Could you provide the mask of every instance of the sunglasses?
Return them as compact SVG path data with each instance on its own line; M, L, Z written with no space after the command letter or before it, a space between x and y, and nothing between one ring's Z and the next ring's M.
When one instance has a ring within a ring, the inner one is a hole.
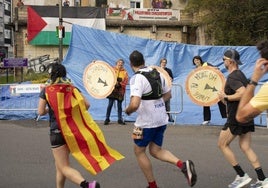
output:
M230 60L230 58L225 57L224 56L223 61L228 60Z

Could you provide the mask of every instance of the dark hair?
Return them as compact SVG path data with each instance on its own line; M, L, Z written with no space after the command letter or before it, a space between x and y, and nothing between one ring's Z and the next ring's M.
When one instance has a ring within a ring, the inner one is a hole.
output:
M51 73L51 80L53 84L57 79L57 78L62 77L66 77L66 68L61 64L57 63L53 63Z
M259 42L256 46L259 51L260 54L262 58L264 58L268 60L268 40L263 41Z
M130 62L132 66L137 67L141 65L144 65L145 63L143 55L138 51L136 50L132 52L129 57Z
M162 61L166 61L167 64L167 59L165 58L161 58L160 61L160 65Z
M204 62L203 61L201 57L202 56L194 56L192 60L193 64L193 65L197 66L196 65L194 62L195 59L199 59L201 62L201 64L202 66Z
M124 60L120 58L120 59L117 60L116 63L120 61L122 61L124 65Z

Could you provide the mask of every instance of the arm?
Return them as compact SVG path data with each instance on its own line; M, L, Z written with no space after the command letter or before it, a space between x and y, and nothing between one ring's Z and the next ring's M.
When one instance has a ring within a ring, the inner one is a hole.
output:
M171 90L169 91L168 92L163 94L162 96L164 101L165 102L171 99L172 95L171 97Z
M251 99L254 95L254 91L256 86L252 84L248 84L246 89L241 99L239 104L238 109L236 116L237 121L242 122L247 122L251 120L255 117L259 115L261 112L261 111L255 108L249 103ZM251 78L252 81L257 82L258 82L263 75L268 72L268 60L264 59L265 58L261 58L257 60L253 74Z
M90 105L89 101L85 98L85 96L81 94L84 100L87 111L89 109Z
M125 113L128 115L129 115L137 110L141 102L141 98L137 96L131 96L130 101L130 102L129 106L125 109Z
M38 110L38 114L40 115L44 115L48 113L48 108L46 108L46 104L47 104L46 100L45 100L41 98L39 100Z
M231 95L227 95L223 92L219 92L218 95L220 100L225 103L227 102L224 100L231 101L239 101L244 94L246 88L243 86L239 88L238 88L235 93Z

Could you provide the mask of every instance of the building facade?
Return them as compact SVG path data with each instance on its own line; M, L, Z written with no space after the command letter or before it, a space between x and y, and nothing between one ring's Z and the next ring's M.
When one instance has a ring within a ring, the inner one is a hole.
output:
M153 4L155 0L70 0L70 6L77 6L78 9L80 6L99 7L104 7L107 9L106 24L106 30L112 32L123 33L129 35L152 39L173 42L192 44L203 44L205 43L203 31L196 27L193 27L194 17L184 12L184 9L187 4L187 0L163 0L169 3L166 7L155 8ZM9 25L12 25L13 30L11 36L11 43L12 49L8 49L8 57L22 57L30 59L49 54L50 58L55 58L59 57L59 46L34 46L27 43L27 5L41 5L58 6L60 2L64 3L64 0L23 0L25 6L17 7L15 0L11 6L11 0L0 0L6 2L6 4L10 4L11 16ZM137 9L142 11L138 11L139 16L142 17L153 11L158 11L171 14L171 18L167 19L163 17L159 19L151 19L151 18L132 20L122 17L122 11L129 10L137 10ZM1 14L0 17L0 46L2 46L1 41ZM63 53L65 56L68 46L63 46Z
M12 22L11 18L12 11L12 7L11 0L0 0L0 63L4 57L12 56L13 52L13 48L12 37L13 31L11 22Z

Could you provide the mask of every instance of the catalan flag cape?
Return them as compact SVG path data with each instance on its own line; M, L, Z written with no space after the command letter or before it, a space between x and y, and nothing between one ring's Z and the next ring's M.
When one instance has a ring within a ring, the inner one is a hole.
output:
M103 134L99 127L92 118L88 112L85 106L83 98L79 91L75 87L70 84L64 84L53 84L46 87L46 97L50 106L51 106L54 111L56 118L70 151L76 160L87 170L92 174L95 175L100 172L107 168L116 161L125 158L119 152L113 149L107 145Z

